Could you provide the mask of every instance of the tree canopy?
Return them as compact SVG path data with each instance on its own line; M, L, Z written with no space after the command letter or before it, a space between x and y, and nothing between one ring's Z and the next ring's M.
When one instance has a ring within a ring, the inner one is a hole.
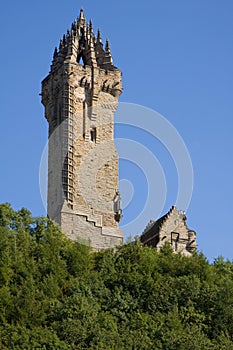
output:
M171 248L167 245L158 253L155 249L141 246L139 242L133 242L122 246L115 250L108 250L94 253L88 247L77 242L73 242L66 238L52 221L43 217L33 218L28 210L24 209L15 212L9 204L1 204L0 209L0 349L48 350L85 349L121 350L125 349L204 350L233 350L233 263L218 257L213 264L209 264L204 255L197 253L190 257L172 253Z

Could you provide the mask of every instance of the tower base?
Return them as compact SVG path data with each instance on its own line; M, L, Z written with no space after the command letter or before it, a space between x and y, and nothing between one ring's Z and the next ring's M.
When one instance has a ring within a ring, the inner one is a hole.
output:
M72 211L61 211L61 229L66 235L69 239L76 241L76 240L83 244L90 246L93 250L98 251L104 249L113 248L119 246L123 244L123 235L121 230L117 228L109 227L102 227L99 216L95 217L91 217L83 213L76 212Z

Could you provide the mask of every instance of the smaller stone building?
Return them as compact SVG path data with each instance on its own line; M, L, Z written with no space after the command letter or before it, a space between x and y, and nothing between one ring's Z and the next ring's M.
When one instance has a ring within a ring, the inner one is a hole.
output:
M186 216L184 212L179 210L174 206L172 206L168 213L163 216L156 221L151 220L143 232L140 238L142 244L152 246L159 250L166 242L170 243L175 253L181 253L186 255L190 255L196 248L196 232L188 228L186 224Z

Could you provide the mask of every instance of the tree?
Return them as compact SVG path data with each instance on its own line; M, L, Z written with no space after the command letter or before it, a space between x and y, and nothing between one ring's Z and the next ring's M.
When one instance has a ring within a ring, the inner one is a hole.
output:
M198 350L206 349L216 350L233 349L233 318L232 314L233 300L233 263L220 257L211 265L202 254L195 253L191 258L173 253L168 244L159 252L150 247L142 247L138 241L124 245L115 250L108 250L94 253L87 247L77 242L69 241L53 222L44 217L33 218L28 210L24 209L15 212L8 203L0 206L0 349L118 349Z

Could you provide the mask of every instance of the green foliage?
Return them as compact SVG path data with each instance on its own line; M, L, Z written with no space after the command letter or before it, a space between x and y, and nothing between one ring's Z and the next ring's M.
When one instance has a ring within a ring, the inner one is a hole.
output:
M126 349L199 350L206 349L216 350L233 349L233 264L219 256L211 266L202 254L195 254L191 257L173 254L168 244L159 252L149 247L141 247L140 242L131 242L114 251L110 250L93 253L85 246L67 239L58 229L55 224L46 218L32 218L30 212L25 209L14 211L9 204L2 204L0 208L0 349L61 349L120 350Z

